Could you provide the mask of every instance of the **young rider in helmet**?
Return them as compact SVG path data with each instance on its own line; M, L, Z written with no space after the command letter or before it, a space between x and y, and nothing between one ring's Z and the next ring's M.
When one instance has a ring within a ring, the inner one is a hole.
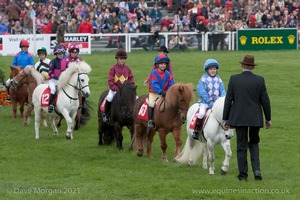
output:
M19 66L23 69L28 65L34 66L34 58L32 54L28 52L29 44L30 43L26 40L22 40L19 45L19 46L21 49L21 51L17 53L14 57L12 64L12 66ZM7 91L9 91L10 85L11 80L9 78L6 82ZM9 95L6 99L7 102L10 102L10 97Z
M199 112L196 120L196 124L192 137L194 139L199 140L199 134L202 129L202 120L206 112L207 107L208 108L212 108L215 101L220 97L222 97L226 95L224 84L221 79L219 75L217 75L218 70L220 66L218 62L214 59L207 59L204 64L204 68L205 74L203 74L198 83L197 87L197 91L199 98L198 102L199 104ZM203 134L201 134L200 142L201 141L205 142L204 141Z
M83 59L78 56L79 52L80 52L79 47L79 45L75 44L70 44L69 48L68 49L69 54L66 58L67 65L68 67L69 63L74 62L79 62L83 60ZM86 101L85 97L82 96L81 92L79 92L79 99L81 96L82 102L81 101L82 106L81 104L82 110L82 114L84 114L86 110Z
M168 56L169 51L168 51L167 47L163 46L161 46L159 50L158 48L158 55L162 53L166 55L165 56L169 57ZM172 62L170 61L166 69L167 70L173 75L173 71ZM148 85L150 77L150 75L145 79L144 84L145 86ZM152 69L153 71L156 67L155 63L153 63Z
M154 62L156 68L152 70L152 71L149 78L149 96L148 117L149 119L148 124L148 128L150 129L155 128L154 119L153 121L154 104L155 100L160 96L165 97L166 93L167 90L175 83L174 80L173 75L167 70L166 69L169 63L170 63L170 59L164 54L163 53L156 56Z
M48 81L49 76L48 73L49 69L49 65L51 61L51 60L47 58L47 49L44 47L43 47L39 49L38 48L37 53L39 57L39 59L35 65L34 68L38 71L43 75L45 81Z
M52 113L54 109L54 105L53 104L56 91L56 87L58 83L59 75L60 77L61 72L65 70L67 66L66 63L66 61L63 57L65 53L65 47L61 45L58 45L54 47L54 51L53 52L55 56L55 58L50 62L49 75L49 82L48 82L51 92L49 100L48 112L51 113Z
M67 65L72 62L78 62L84 60L78 56L79 52L80 52L79 47L77 44L71 44L68 49L69 55L66 57Z
M119 49L116 54L115 59L116 57L117 62L116 64L112 66L109 72L108 79L109 90L106 101L105 106L105 110L103 114L103 122L109 122L109 112L112 100L115 95L117 90L120 85L124 83L124 81L128 81L134 84L134 78L130 68L126 65L125 64L127 58L127 54L125 50L123 49Z

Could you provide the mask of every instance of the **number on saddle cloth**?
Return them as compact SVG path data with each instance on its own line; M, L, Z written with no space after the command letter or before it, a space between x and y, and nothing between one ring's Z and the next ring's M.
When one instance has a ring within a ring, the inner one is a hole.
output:
M40 102L41 106L42 107L48 107L50 98L50 94L51 92L49 87L47 87L43 92L41 96ZM56 94L55 93L54 102L54 104L55 106L58 98L58 95Z
M148 105L149 107L148 101L148 97L140 108L138 114L138 118L145 121L148 121ZM154 107L155 109L153 110L157 110L158 105L157 102L158 99L157 98L154 102Z
M198 108L194 114L190 123L190 129L195 129L196 123L196 119L197 119L200 108ZM207 108L204 116L202 121L202 125L204 125L207 119L206 119L208 116L208 112L212 109Z

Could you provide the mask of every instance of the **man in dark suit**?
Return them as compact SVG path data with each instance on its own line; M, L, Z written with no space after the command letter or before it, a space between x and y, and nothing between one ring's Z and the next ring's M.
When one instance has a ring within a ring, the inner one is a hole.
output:
M241 63L241 66L244 72L230 77L229 83L224 105L223 118L223 128L227 129L231 127L236 129L237 141L237 150L238 168L239 172L238 179L246 181L248 176L247 151L248 147L250 152L252 169L254 174L255 180L262 180L260 169L259 152L259 146L258 144L260 140L259 135L259 131L263 126L263 118L262 109L264 113L267 128L271 128L271 107L269 98L263 77L253 74L253 71L256 65L254 62L254 57L251 55L246 55Z

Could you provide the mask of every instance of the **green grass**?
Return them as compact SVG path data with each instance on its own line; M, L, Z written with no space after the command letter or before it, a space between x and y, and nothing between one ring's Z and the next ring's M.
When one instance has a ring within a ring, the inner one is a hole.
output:
M208 171L201 169L200 160L194 168L171 162L165 163L160 160L161 152L157 135L153 145L153 160L146 157L137 157L135 152L129 152L130 137L128 130L124 128L124 151L117 150L116 145L106 146L98 146L97 119L96 111L98 98L101 92L107 88L107 77L109 69L115 62L114 53L94 53L90 55L83 56L93 69L90 75L90 83L91 95L89 99L95 110L88 124L79 131L75 131L74 138L71 142L65 139L66 126L65 121L59 131L59 137L55 138L50 127L41 128L39 141L34 139L33 115L29 127L24 127L21 119L13 120L11 107L0 107L0 195L0 199L120 199L259 199L299 199L299 179L300 175L298 169L300 148L298 143L300 139L299 132L299 96L300 91L299 72L299 51L285 51L229 52L207 52L191 51L189 52L171 52L169 56L173 63L176 82L192 82L195 88L200 77L203 73L203 64L206 59L211 58L217 59L221 65L219 73L227 87L230 75L242 72L239 63L245 54L253 54L258 65L254 72L265 77L272 107L272 130L261 129L260 156L263 181L259 182L253 180L250 162L248 182L239 182L236 177L238 173L235 153L236 145L235 137L231 140L233 154L227 176L221 176L219 171L224 157L224 153L220 146L216 146L216 158L215 162L216 172L214 176L208 175ZM131 67L138 87L138 95L147 94L147 88L142 84L150 71L156 52L134 52L129 54L126 64ZM1 69L8 75L12 57L0 57ZM171 134L168 134L168 153L169 162L173 160L174 142ZM183 140L186 141L186 132L184 127Z

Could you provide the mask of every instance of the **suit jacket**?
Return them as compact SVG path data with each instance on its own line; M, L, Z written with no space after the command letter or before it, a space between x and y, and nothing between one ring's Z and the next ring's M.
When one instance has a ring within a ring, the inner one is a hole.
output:
M225 99L223 115L223 120L226 120L228 124L233 127L245 126L254 127L263 127L263 118L262 109L267 121L271 120L271 109L269 97L267 91L265 84L264 78L260 76L256 75L249 71L245 71L240 74L235 75L231 76L229 81L227 94Z

